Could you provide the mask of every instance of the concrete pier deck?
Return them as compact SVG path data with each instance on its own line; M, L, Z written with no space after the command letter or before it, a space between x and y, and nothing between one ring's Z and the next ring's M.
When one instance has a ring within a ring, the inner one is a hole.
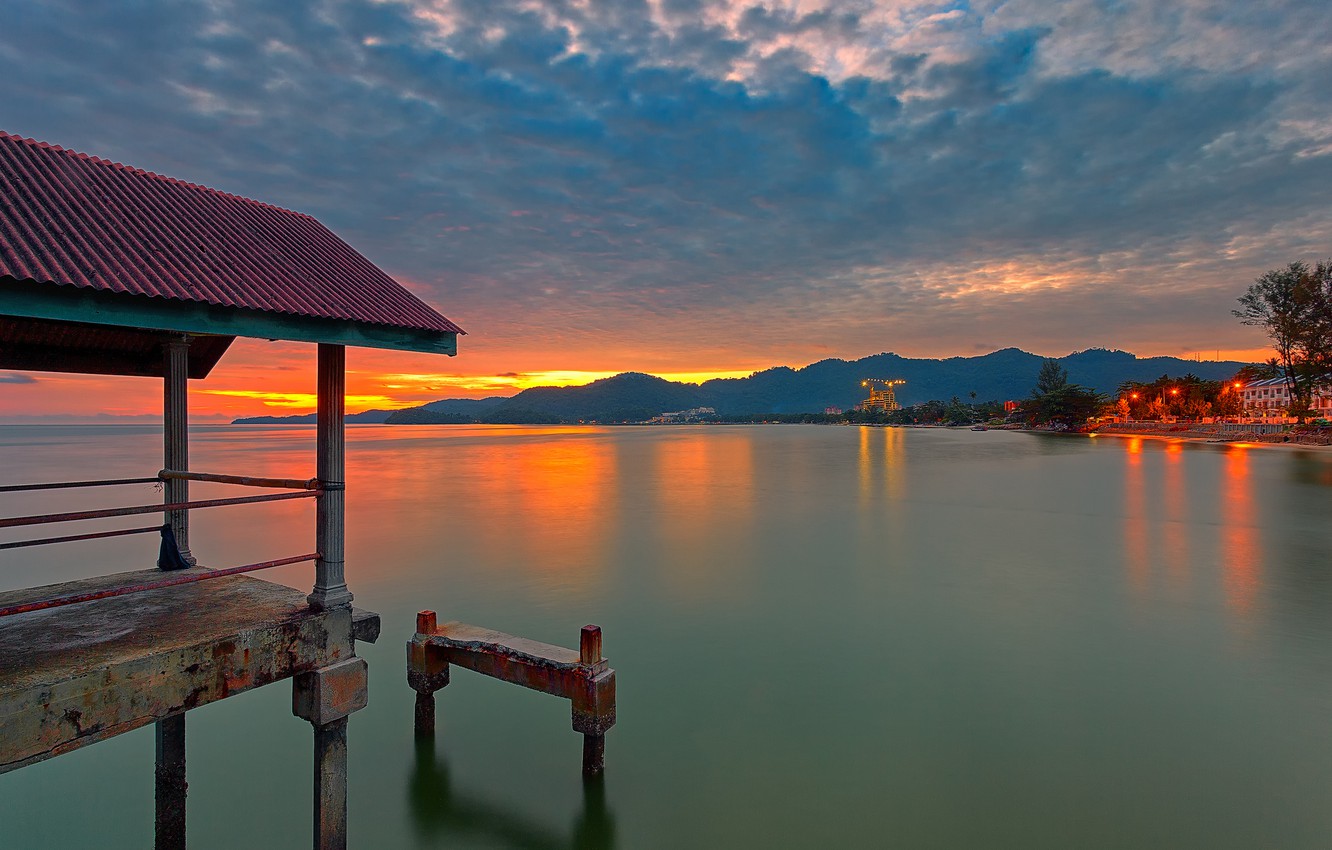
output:
M248 576L236 575L15 615L0 618L0 774L31 764L258 686L329 667L354 657L354 639L373 641L379 632L378 615L347 608L313 610L304 592ZM0 608L65 595L102 592L162 578L161 570L153 569L0 593ZM171 575L206 571L197 567Z
M573 730L584 734L583 770L586 775L599 775L604 769L605 733L616 723L616 695L615 672L601 654L601 629L593 624L583 627L578 651L459 622L439 624L434 611L421 611L417 618L417 631L407 645L409 685L416 691L415 731L421 737L435 734L435 692L449 685L451 664L500 680L571 700Z

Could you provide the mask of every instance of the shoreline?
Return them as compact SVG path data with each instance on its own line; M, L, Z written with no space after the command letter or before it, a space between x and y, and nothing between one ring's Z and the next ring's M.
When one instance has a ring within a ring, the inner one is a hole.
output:
M1087 432L1088 436L1125 438L1140 437L1161 440L1175 440L1206 445L1223 446L1234 445L1244 448L1268 448L1313 450L1323 452L1332 452L1332 445L1322 442L1304 442L1300 440L1301 435L1257 435L1228 439L1220 438L1215 434L1201 434L1197 432L1173 432L1153 429L1134 431L1098 430Z

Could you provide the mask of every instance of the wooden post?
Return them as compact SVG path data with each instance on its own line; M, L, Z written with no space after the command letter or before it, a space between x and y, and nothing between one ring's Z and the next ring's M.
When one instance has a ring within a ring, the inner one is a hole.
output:
M320 343L318 347L317 406L317 476L324 492L318 499L316 523L316 547L320 556L316 563L316 582L308 599L312 607L323 610L350 605L353 598L346 585L344 572L345 450L344 415L345 375L345 348L341 345Z
M155 850L186 850L186 799L185 714L181 713L155 723L156 743L155 791Z
M188 470L188 356L190 341L188 336L180 335L171 338L165 345L164 396L163 415L164 437L164 468L176 470ZM190 565L197 563L190 551L188 510L169 511L166 518L181 554ZM165 504L189 501L189 481L181 479L168 479L163 486Z

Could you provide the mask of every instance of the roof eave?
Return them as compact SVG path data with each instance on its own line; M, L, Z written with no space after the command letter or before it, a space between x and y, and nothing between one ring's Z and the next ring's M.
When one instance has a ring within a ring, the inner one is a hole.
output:
M11 277L0 277L0 315L178 332L332 344L381 349L452 355L457 353L457 333L320 318L220 306L203 303L19 281Z

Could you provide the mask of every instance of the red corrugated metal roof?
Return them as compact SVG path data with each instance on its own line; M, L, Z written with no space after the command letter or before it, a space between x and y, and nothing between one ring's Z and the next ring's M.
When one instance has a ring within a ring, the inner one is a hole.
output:
M420 300L312 217L0 131L0 277L300 316L436 332L463 331Z

